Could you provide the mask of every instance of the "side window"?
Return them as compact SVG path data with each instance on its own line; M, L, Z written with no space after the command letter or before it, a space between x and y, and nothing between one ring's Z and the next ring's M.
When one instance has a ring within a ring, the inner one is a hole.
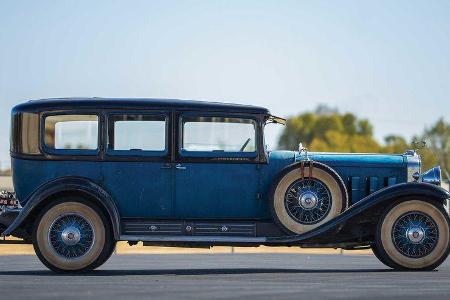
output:
M45 118L45 134L44 141L46 146L51 149L58 150L98 150L98 141L99 123L98 116L94 115L53 115Z
M252 153L256 151L256 123L253 119L218 117L184 117L182 123L183 128L182 141L182 151L217 152L235 152Z
M109 119L109 138L108 149L114 151L132 151L136 152L143 151L156 151L158 152L165 151L166 147L166 120L165 116L145 115L112 115Z

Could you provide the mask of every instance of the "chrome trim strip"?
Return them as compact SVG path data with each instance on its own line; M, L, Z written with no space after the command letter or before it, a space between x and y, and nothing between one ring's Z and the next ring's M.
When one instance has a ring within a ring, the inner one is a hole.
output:
M263 243L267 241L267 238L263 237L252 237L224 236L158 236L124 235L120 235L120 241L132 241L155 242L212 242L235 243Z
M411 182L416 181L418 180L414 179L414 174L419 175L421 171L421 158L417 153L416 151L409 150L404 154L406 158L407 178L407 182Z

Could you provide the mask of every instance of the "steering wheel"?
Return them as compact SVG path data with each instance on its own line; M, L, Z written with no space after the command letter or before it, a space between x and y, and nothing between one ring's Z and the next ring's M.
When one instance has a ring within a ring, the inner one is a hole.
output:
M242 146L239 151L242 152L243 152L245 148L251 140L251 138L248 138Z

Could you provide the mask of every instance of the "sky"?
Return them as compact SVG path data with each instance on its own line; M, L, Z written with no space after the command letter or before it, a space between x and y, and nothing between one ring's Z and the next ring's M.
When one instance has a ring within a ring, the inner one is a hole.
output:
M442 117L450 122L450 1L232 1L33 1L0 0L0 161L4 166L9 159L9 114L13 106L29 99L78 96L117 97L143 97L209 100L257 105L269 108L273 114L286 117L313 109L319 104L325 104L370 120L374 126L375 137L381 142L387 134L399 134L409 138Z

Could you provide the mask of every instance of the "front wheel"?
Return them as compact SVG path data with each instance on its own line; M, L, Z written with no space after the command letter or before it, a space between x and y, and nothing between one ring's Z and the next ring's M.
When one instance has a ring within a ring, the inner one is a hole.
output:
M42 214L38 217L33 236L33 245L37 255L42 262L50 269L57 272L83 272L91 270L103 263L111 253L111 250L114 244L112 240L109 224L100 210L93 205L86 203L75 201L60 201L44 209Z
M447 257L450 251L450 228L449 217L443 209L438 203L434 204L420 200L408 200L392 206L386 210L379 222L375 238L374 252L384 264L395 269L404 270L432 270L439 266Z

